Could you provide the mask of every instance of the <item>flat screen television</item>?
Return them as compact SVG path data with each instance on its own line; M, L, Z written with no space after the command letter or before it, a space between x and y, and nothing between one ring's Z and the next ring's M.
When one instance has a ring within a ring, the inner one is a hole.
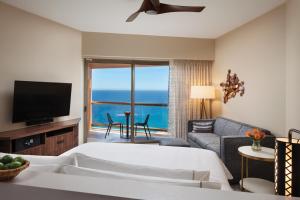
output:
M70 112L70 107L72 84L70 83L60 83L44 82L22 81L15 81L14 88L13 113L13 123L22 122L26 122L27 125L31 125L45 123L53 121L53 117L67 116Z

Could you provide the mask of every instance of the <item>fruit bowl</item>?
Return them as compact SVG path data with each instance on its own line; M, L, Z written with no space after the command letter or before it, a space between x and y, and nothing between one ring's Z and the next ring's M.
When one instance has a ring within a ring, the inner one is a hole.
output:
M30 165L30 162L29 161L25 161L25 163L21 166L15 169L12 169L0 170L0 181L7 181L11 180L16 177L16 176Z

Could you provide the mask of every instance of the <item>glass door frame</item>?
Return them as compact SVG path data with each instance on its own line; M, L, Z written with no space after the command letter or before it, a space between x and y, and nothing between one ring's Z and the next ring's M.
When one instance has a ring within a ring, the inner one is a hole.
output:
M135 102L135 71L136 65L151 66L158 66L169 65L169 61L162 60L160 61L135 60L120 60L100 59L84 58L84 80L85 78L84 85L84 142L86 142L88 137L89 131L92 127L92 119L91 115L92 115L91 105L93 104L92 99L92 69L100 68L104 68L106 66L115 66L116 68L121 67L131 67L131 81L130 106L131 116L135 116L135 106L137 105ZM134 117L130 117L130 134L130 138L132 143L136 142L135 141L134 130Z

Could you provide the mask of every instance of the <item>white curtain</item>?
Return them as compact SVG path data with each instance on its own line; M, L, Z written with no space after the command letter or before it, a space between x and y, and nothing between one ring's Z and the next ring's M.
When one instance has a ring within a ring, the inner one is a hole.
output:
M177 60L171 60L170 63L170 72L169 95L169 123L168 128L169 133L173 135L178 138L186 139L187 135L187 126L188 120L196 119L200 119L200 100L190 99L190 94L191 86L196 85L212 85L212 61L199 61ZM211 102L207 102L208 104Z

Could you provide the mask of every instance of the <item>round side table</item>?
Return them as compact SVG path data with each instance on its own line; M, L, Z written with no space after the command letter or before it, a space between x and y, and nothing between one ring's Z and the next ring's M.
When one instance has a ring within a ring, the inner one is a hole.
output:
M241 156L241 175L240 186L242 191L247 191L255 193L275 194L274 183L270 181L258 178L249 177L248 174L248 161L249 159L262 161L267 162L274 162L274 149L265 147L264 148L263 146L261 151L256 151L252 150L251 146L242 146L238 148L238 151Z

